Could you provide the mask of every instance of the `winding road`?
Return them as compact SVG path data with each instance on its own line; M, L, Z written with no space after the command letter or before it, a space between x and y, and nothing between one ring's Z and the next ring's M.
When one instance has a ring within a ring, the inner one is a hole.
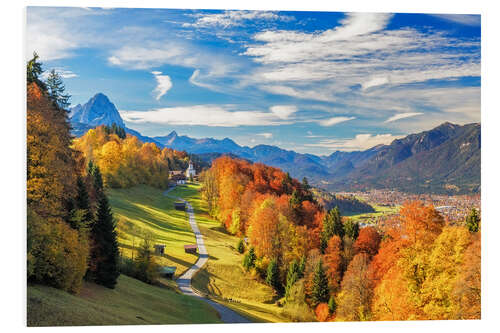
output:
M190 267L187 271L176 280L178 287L183 294L199 298L213 307L219 314L223 323L251 323L251 321L225 306L209 299L197 293L191 286L191 281L194 275L205 265L208 260L209 256L205 246L202 235L196 222L193 208L189 202L179 197L171 197L168 193L176 187L172 187L164 192L164 195L186 203L187 211L189 218L189 223L195 235L199 255L198 259L194 265Z

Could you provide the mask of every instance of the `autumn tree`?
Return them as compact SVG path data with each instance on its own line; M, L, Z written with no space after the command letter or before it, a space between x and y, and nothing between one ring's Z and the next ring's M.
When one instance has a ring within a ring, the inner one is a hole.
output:
M342 269L342 253L341 255L342 247L342 242L339 236L335 235L328 241L328 246L325 251L324 258L326 269L326 273L328 278L329 284L332 290L337 291L340 289L340 284L342 277L343 270Z
M474 235L471 243L467 248L463 256L463 260L459 267L457 267L457 277L451 292L452 301L455 305L452 317L455 319L481 319L481 235L479 233Z
M466 218L466 225L469 231L472 232L478 232L480 227L480 218L478 213L476 209L474 208L472 208Z
M341 284L341 291L338 297L337 318L348 321L358 321L369 320L371 313L370 309L373 292L371 282L368 275L369 257L366 253L358 253L353 259L349 265Z
M356 254L361 253L366 253L370 258L374 256L378 251L379 245L381 238L379 234L375 228L371 226L364 228L360 230L359 236L354 244L354 250Z

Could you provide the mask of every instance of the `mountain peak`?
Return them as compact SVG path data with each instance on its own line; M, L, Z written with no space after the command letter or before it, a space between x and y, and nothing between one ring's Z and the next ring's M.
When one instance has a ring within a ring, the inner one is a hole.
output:
M119 126L125 128L125 125L118 111L113 103L109 99L107 96L100 92L91 97L88 102L82 105L78 105L71 109L71 123L83 123L92 126L107 125L109 126L115 123Z

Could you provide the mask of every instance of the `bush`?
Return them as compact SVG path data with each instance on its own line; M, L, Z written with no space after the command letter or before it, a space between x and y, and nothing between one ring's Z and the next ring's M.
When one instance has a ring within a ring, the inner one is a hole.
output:
M27 220L28 230L27 269L28 277L28 281L37 282L75 293L78 293L81 287L83 278L87 269L87 259L89 252L88 242L85 235L80 234L66 223L60 220L46 221L34 212L28 208Z
M329 308L327 304L325 303L321 303L319 304L318 304L315 310L316 317L318 321L323 322L327 321L329 316Z
M244 243L243 239L240 239L237 245L237 251L241 254L243 254L245 249L244 244Z

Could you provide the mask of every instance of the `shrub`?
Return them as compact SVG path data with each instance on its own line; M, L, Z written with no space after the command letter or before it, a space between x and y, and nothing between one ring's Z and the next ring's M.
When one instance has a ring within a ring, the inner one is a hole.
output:
M316 317L318 321L324 322L328 320L329 314L329 309L328 304L324 303L319 303L321 304L318 304L315 310Z
M244 243L243 239L240 239L238 242L237 246L237 250L240 254L244 253L245 247L244 248Z

